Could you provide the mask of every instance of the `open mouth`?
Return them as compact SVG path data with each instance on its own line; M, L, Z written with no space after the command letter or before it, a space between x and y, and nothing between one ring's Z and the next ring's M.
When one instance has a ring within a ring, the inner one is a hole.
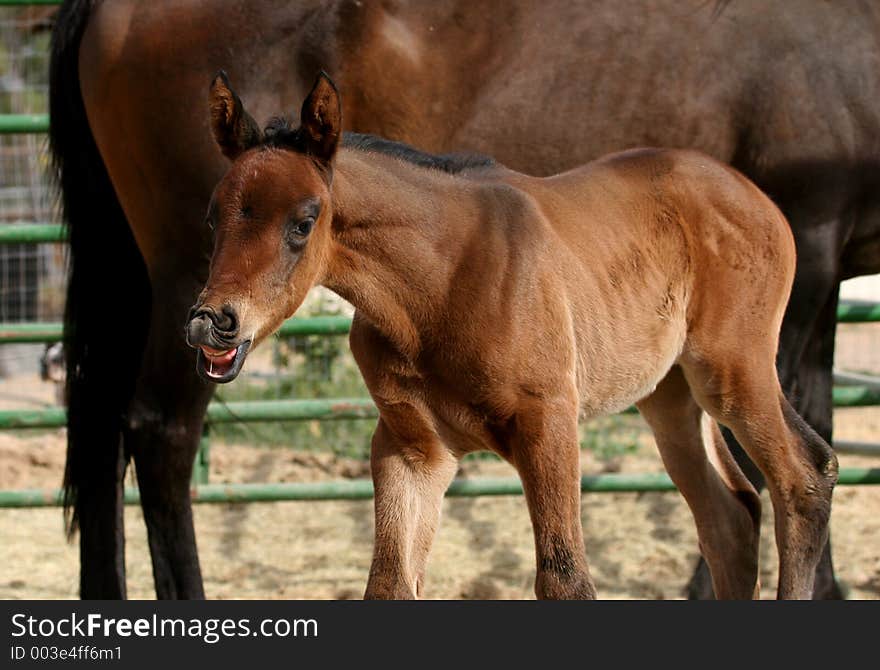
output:
M252 341L248 340L234 348L226 350L219 350L204 346L199 346L197 356L197 372L203 379L216 383L227 383L235 379L239 373Z

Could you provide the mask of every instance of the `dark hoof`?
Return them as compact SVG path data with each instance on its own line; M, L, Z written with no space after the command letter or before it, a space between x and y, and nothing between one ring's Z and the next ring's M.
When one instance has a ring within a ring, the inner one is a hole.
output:
M833 579L829 581L825 580L820 581L817 574L817 580L814 586L813 600L843 600L847 599L849 590L846 584L842 583L837 580Z
M687 598L691 600L716 600L710 572L707 564L701 557L697 565L693 576L687 585L685 590Z

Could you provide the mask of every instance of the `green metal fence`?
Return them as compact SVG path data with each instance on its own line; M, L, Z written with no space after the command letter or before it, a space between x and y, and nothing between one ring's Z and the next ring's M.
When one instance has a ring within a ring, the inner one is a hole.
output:
M217 503L292 500L319 500L364 499L372 496L372 484L365 480L313 483L207 485L208 463L208 442L206 433L196 462L192 495L194 502ZM377 417L376 408L368 398L211 403L207 415L207 425L234 422L364 419ZM611 492L672 491L675 487L665 474L610 474L583 477L581 490L591 492ZM31 244L64 242L64 227L49 223L13 223L0 226L0 244ZM65 426L65 409L57 407L39 410L0 411L0 429L55 428ZM49 343L62 339L61 323L0 323L0 343ZM280 336L313 335L334 336L348 333L351 322L347 317L326 316L289 319L279 330ZM455 481L449 488L449 496L511 495L523 493L517 479L484 479ZM24 490L20 491L0 491L0 507L38 507L60 505L60 491ZM50 119L44 114L0 114L0 134L46 133ZM853 407L880 404L880 389L871 385L855 385L834 388L835 407ZM841 323L880 322L880 303L845 302L839 306L838 318ZM880 468L850 469L841 471L840 485L880 484ZM51 5L61 4L59 0L0 0L0 6ZM130 504L138 501L136 488L125 491L125 502Z
M43 133L47 131L49 126L48 115L38 114L6 114L0 116L0 133L7 134L38 133Z
M362 500L373 498L373 487L371 481L358 479L339 481L298 483L236 484L201 485L192 489L192 501L199 503L237 503L301 501ZM655 492L671 492L677 490L667 475L659 473L639 474L623 474L584 475L581 481L581 491L594 493ZM482 477L478 479L456 479L447 490L448 497L468 497L518 495L523 493L520 481L514 478L494 478ZM56 490L22 490L18 491L0 491L0 508L41 507L57 506L61 504L61 492ZM839 485L880 485L880 468L846 468L840 471ZM140 501L137 489L126 489L124 499L126 504L136 504Z
M208 485L208 442L204 437L194 470L193 501L198 503L362 499L372 497L372 484L366 480L314 483L243 484ZM249 402L211 403L207 413L207 425L234 422L267 422L276 421L361 419L376 418L377 412L371 400L366 398L285 400ZM582 490L588 492L672 491L675 485L664 474L611 474L583 477ZM66 413L62 407L35 410L0 410L0 429L56 428L66 426ZM58 341L62 335L61 323L16 323L0 325L0 343L34 343ZM50 224L14 224L0 227L0 243L33 243L64 242L62 226ZM351 321L345 317L290 318L278 332L283 335L341 335L348 332ZM517 479L481 479L477 480L456 480L449 489L449 496L511 495L523 492ZM61 492L53 490L23 490L19 491L0 491L0 507L40 507L61 504ZM837 408L880 405L880 390L874 384L834 387L834 403ZM845 323L880 322L880 303L843 302L838 309L838 321ZM840 485L880 484L880 468L850 469L841 471ZM136 488L125 492L125 501L131 505L139 500Z

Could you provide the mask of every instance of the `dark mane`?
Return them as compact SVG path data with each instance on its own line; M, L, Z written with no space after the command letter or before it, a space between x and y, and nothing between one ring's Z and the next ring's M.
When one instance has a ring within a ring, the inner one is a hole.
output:
M422 151L404 143L390 140L373 135L345 131L341 146L365 152L379 153L395 157L418 166L442 171L451 174L456 174L469 169L496 166L494 159L485 155L465 153L455 153L435 155ZM285 118L274 118L269 122L264 131L263 146L284 147L299 151L305 151L305 144L299 133L299 128L294 129Z
M433 154L422 151L403 143L368 134L346 132L343 138L342 146L362 151L379 153L395 157L419 166L454 174L473 168L493 167L496 163L493 158L484 155L467 153Z
M287 148L301 152L305 152L305 143L298 128L291 127L290 123L285 117L274 117L269 121L264 130L261 146Z

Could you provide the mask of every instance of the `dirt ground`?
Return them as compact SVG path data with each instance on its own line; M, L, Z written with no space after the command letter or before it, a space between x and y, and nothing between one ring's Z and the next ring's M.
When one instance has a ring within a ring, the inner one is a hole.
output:
M347 599L362 596L372 554L372 501L347 502L298 502L195 506L195 522L206 592L209 598ZM680 599L697 557L696 533L687 507L677 493L584 494L582 512L588 559L601 598L611 599ZM429 562L426 597L434 599L533 599L534 559L530 522L522 496L446 499L443 520ZM0 509L0 598L76 598L78 585L78 546L64 541L60 509ZM849 486L836 489L831 526L837 571L852 599L880 599L880 486ZM366 462L288 449L212 443L211 482L308 481L368 477ZM55 488L60 483L64 460L64 431L34 433L0 431L0 489ZM126 509L127 567L130 598L154 598L152 577L143 521L138 507ZM877 326L842 326L838 341L838 366L880 374L880 351ZM0 409L47 406L55 401L52 387L33 376L0 381ZM584 451L583 471L657 472L663 470L649 434L642 436L639 451L601 463ZM880 442L880 409L876 408L840 409L835 414L836 439ZM765 493L761 580L763 598L774 595L776 560L769 500ZM460 476L514 476L514 470L502 462L466 460ZM880 458L840 455L841 467L879 467Z
M372 502L291 502L242 505L197 505L194 513L207 595L212 598L344 599L361 597L369 566L372 543ZM587 553L600 596L607 599L679 599L697 555L695 533L689 511L676 493L585 494L582 509ZM530 525L523 498L507 497L445 500L443 520L428 567L427 599L533 599L534 559ZM60 509L0 509L0 598L74 598L77 594L78 550L63 540ZM831 526L838 572L853 599L880 599L880 487L840 487L836 492ZM367 476L366 463L280 448L258 448L242 445L216 445L212 450L212 481L303 481ZM63 433L44 436L0 435L0 489L57 486L63 463ZM139 507L126 509L129 597L154 598L149 557ZM761 578L764 597L772 597L775 584L775 559L769 503L765 495ZM660 470L659 459L647 448L614 464L620 471L647 472ZM513 476L513 470L503 462L466 462L461 476ZM877 466L876 459L842 455L841 466ZM595 463L585 462L584 472L597 472ZM852 421L866 423L853 414Z

